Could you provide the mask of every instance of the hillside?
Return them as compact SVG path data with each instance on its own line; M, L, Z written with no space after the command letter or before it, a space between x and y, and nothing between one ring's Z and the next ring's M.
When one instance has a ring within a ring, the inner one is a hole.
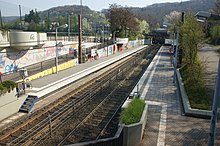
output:
M166 3L154 4L146 7L140 8L130 8L131 11L145 18L148 16L155 19L155 21L160 22L162 22L163 19L165 15L166 15L173 11L185 12L189 12L196 13L199 11L209 11L213 9L214 7L214 1L216 0L190 0L190 1L171 3Z
M65 16L69 14L77 15L80 14L81 10L81 6L79 5L66 5L64 6L60 6L51 8L47 10L39 12L41 18L46 17L47 17L47 16L49 12L50 16L55 16L59 15L60 16ZM83 14L90 14L94 12L95 11L93 11L87 6L82 6L82 10Z
M152 22L149 23L153 23L150 25L152 26L159 22L160 24L163 20L164 16L168 14L173 11L186 12L191 12L195 13L199 11L209 11L213 9L214 7L214 1L216 0L190 0L190 1L171 3L161 3L155 4L140 8L138 7L129 7L128 9L145 19ZM45 19L49 16L50 18L59 16L76 15L80 14L81 10L81 6L79 5L67 5L65 6L54 7L44 11L39 12L41 19ZM108 10L104 9L100 12L99 12L92 10L87 6L83 6L82 9L83 13L83 17L85 18L94 24L97 23L103 23L107 21L104 17L101 12L108 12L106 11ZM4 17L4 20L8 20L7 17Z

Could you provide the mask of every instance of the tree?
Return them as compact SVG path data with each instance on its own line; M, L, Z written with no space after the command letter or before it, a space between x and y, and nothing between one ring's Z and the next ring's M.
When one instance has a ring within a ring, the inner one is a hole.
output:
M138 22L134 19L136 18L134 14L129 11L128 8L125 8L121 6L114 4L113 3L110 7L108 12L106 16L107 16L108 19L111 26L111 28L112 32L117 31L119 31L119 34L123 37L128 37L126 36L130 33L127 32L133 32L137 31L138 27Z
M198 50L198 44L201 42L204 35L203 31L202 31L201 27L198 23L195 17L191 14L190 14L185 17L185 21L181 28L181 43L185 57L187 65L188 64L194 64L196 61L197 54Z
M169 15L165 15L164 21L170 24L172 24L172 25L171 29L170 27L171 31L174 31L174 27L176 26L180 26L181 22L181 12L173 11L172 12L171 11Z
M32 22L33 22L37 24L39 24L40 20L40 19L39 15L37 11L34 12L32 9L29 13L30 14L25 14L25 22L31 23Z
M220 39L220 25L215 25L217 26L213 26L211 29L211 37L215 44L216 45L217 45Z
M144 20L140 20L136 19L137 22L138 20L138 25L139 23L138 28L137 34L139 38L143 38L145 34L149 33L150 29L149 31L149 24Z

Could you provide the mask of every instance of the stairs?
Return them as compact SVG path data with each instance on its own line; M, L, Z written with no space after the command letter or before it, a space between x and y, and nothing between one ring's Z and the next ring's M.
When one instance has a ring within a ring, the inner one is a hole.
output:
M21 106L19 110L19 112L22 112L29 113L34 105L38 99L38 97L36 96L28 95L28 96L25 100L23 104Z

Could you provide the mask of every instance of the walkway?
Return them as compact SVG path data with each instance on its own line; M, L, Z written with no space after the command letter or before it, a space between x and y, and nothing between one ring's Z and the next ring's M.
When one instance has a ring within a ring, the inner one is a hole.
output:
M214 93L216 82L218 67L219 58L219 54L216 52L219 47L220 49L220 46L216 47L208 46L206 46L199 49L198 53L201 60L204 64L205 70L204 77L206 84L206 88L208 95L212 100L214 96Z
M168 48L163 47L160 51L157 63L152 70L152 73L148 79L149 80L151 79L145 87L143 91L147 93L140 95L149 103L148 114L148 120L147 125L145 129L144 136L143 140L140 146L207 146L208 142L208 137L210 122L210 120L188 117L182 115L180 103L176 93L176 88L173 82L173 68L170 64L170 55L168 52ZM220 145L220 139L219 126L218 124L217 136L216 145Z

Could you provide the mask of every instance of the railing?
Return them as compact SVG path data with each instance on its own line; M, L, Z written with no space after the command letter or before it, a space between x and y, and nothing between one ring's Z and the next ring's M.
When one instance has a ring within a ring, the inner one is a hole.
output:
M48 69L53 67L56 66L56 59L54 58L40 62L27 66L23 67L23 68L27 69L28 73L29 77L30 76ZM4 73L0 75L2 81L9 80L17 81L22 79L19 73L19 69L23 69L22 68L18 68L13 71ZM83 53L83 57L84 59L86 55L87 56L91 55L91 50L97 48L95 49L100 49L105 47L113 43L111 42L113 41L107 41L102 44L98 44L94 46L86 48L85 47ZM79 53L75 52L77 53L70 54L66 54L58 57L58 64L61 64L77 58L77 54Z
M122 146L123 144L123 133L124 125L119 125L118 131L116 133L114 137L102 139L92 141L79 143L75 144L71 144L67 146Z

